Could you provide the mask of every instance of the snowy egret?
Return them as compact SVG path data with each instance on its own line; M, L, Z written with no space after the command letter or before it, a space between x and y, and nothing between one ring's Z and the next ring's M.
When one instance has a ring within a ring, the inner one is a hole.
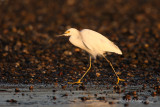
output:
M64 34L58 36L70 36L69 41L74 45L86 51L90 54L90 62L89 67L82 77L76 82L67 82L70 84L78 84L82 83L81 81L83 78L91 68L91 62L92 56L95 60L97 56L103 56L108 63L109 63L115 74L117 78L117 84L119 84L119 81L125 81L124 79L120 79L113 67L110 61L105 57L104 53L107 52L111 52L116 53L121 55L122 53L120 49L112 42L107 38L101 34L95 31L88 29L84 29L80 31L78 31L78 30L74 28L71 28L67 30Z

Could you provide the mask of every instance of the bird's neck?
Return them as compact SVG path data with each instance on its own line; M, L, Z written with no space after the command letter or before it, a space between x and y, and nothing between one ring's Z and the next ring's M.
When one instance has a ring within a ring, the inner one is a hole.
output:
M74 45L78 47L83 49L83 45L81 35L80 34L76 34L71 36L70 35L69 41Z

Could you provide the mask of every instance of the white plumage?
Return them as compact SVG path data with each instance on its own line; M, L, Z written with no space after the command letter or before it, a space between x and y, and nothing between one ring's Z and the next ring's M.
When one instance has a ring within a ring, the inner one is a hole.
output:
M101 55L105 53L106 52L113 52L118 54L122 54L121 50L112 42L108 39L99 33L92 30L86 29L85 29L80 32L80 33L82 37L82 41L84 41L85 45L91 50L95 52L94 54L93 52L91 53L94 57L95 56L100 54Z
M80 31L78 31L78 30L74 28L71 28L65 32L70 32L63 35L70 36L69 41L74 45L86 51L91 54L95 59L97 55L101 56L102 55L106 52L113 52L118 54L122 54L121 50L112 42L107 38L101 34L92 30L88 29L84 29Z

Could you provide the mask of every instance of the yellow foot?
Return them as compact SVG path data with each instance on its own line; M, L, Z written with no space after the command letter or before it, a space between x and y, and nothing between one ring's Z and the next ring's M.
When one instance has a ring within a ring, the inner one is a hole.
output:
M83 83L79 80L76 82L68 82L68 84L79 84Z
M119 84L119 81L126 81L124 79L120 79L118 76L117 81L116 85L117 84Z

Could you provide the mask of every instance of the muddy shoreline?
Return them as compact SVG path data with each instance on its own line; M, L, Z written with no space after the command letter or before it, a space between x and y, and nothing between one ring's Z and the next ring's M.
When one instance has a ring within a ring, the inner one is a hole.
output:
M77 106L75 107L86 106L95 106L95 105L99 107L107 106L111 107L113 106L124 107L128 106L133 107L137 105L143 107L147 105L147 106L151 106L158 107L160 103L160 98L158 94L153 95L155 94L152 93L156 91L154 89L148 86L145 87L140 85L138 86L124 86L126 87L121 86L120 88L115 88L115 86L110 85L106 87L106 86L102 85L96 86L98 85L87 85L85 86L85 90L81 90L78 85L74 85L74 86L70 85L68 86L64 89L62 89L62 86L46 85L42 84L37 85L33 85L33 90L28 89L31 85L15 85L6 84L0 86L0 106L47 106L51 107L56 106L61 107L65 106L66 107L72 107ZM15 92L15 90L18 86L19 92Z

